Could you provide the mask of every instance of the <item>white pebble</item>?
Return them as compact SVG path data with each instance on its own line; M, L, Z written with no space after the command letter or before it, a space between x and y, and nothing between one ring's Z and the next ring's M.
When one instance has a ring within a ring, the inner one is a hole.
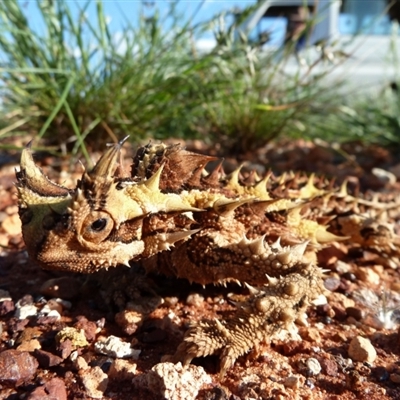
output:
M26 304L26 305L18 307L17 305L17 307L14 315L16 318L21 320L29 317L37 315L37 312L38 310L36 306L32 304Z
M377 356L376 350L371 343L369 339L360 336L356 336L351 340L349 348L348 353L351 359L355 361L373 363Z
M85 372L82 376L82 383L85 388L87 395L93 398L98 399L104 399L104 393L107 388L108 382L108 377L106 373L104 373L100 367L96 366L85 371Z
M203 385L212 383L211 378L206 374L203 368L199 366L189 365L184 369L180 363L175 364L168 362L157 364L147 373L134 377L133 382L135 387L146 389L152 393L155 398L162 398L168 400L192 400L196 399L199 391Z
M318 360L310 357L310 358L307 359L305 363L307 369L308 375L309 376L314 376L318 375L321 371L321 366Z
M111 335L104 341L100 341L95 343L94 347L96 352L102 354L118 358L127 358L138 359L140 354L141 350L133 349L129 343L124 342L119 338L115 336Z

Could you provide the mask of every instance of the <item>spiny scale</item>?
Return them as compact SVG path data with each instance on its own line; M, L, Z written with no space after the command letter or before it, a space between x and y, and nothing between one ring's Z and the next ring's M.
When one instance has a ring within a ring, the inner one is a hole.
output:
M184 278L202 284L225 284L230 281L246 284L250 292L249 300L238 305L237 314L227 321L202 321L189 329L175 356L176 361L190 362L192 358L220 352L222 373L234 363L237 357L248 351L261 340L271 339L280 328L294 330L294 321L303 316L306 308L323 294L322 271L316 264L316 251L324 245L348 237L374 249L390 241L385 251L398 252L394 230L386 229L386 235L392 235L395 239L363 239L360 229L367 223L347 215L357 200L349 195L345 185L335 190L321 182L316 187L314 175L307 179L292 173L276 178L270 173L264 179L253 173L247 181L242 179L240 167L227 177L220 163L213 171L206 173L204 167L216 158L190 152L178 145L152 144L139 148L133 160L130 177L125 176L122 165L116 166L123 142L110 146L92 169L83 173L75 188L69 189L51 182L34 163L30 147L23 150L20 170L17 174L17 187L23 236L30 256L44 268L87 273L120 265L129 265L130 260L141 261L146 270ZM321 220L337 222L335 210L339 202L347 216L341 217L347 232L330 232ZM368 228L374 229L375 225L369 221ZM303 185L297 185L296 179L302 180ZM362 208L371 205L363 201Z

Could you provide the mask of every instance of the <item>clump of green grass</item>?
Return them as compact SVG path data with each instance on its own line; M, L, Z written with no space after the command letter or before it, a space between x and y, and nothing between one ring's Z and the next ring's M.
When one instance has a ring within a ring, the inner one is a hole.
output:
M281 52L263 52L257 43L251 43L243 35L240 41L235 38L238 21L224 26L226 15L222 14L196 26L191 25L191 15L186 20L177 14L176 1L172 3L168 14L163 18L155 11L149 18L139 14L137 24L126 23L118 40L108 27L101 0L96 1L96 15L90 19L86 15L90 0L75 10L65 1L36 0L36 5L43 21L41 31L33 29L23 5L16 0L0 1L0 72L2 105L0 111L0 140L19 134L45 138L48 144L62 146L76 153L80 151L88 158L87 146L95 147L130 134L132 142L148 138L165 139L170 137L187 139L195 137L220 142L226 149L239 153L255 149L279 135L306 136L317 115L326 115L332 111L334 84L331 92L321 85L327 73L315 74L310 73L316 62L304 74L284 74L284 68L292 52L291 44ZM198 52L195 44L198 37L213 25L217 44L210 52ZM252 11L250 7L241 17Z
M161 18L155 13L152 18L146 20L142 14L136 27L126 22L119 44L108 28L101 0L96 2L96 17L89 20L86 13L91 1L86 2L78 11L77 19L67 2L36 1L43 23L41 32L33 29L20 2L12 0L0 4L0 52L2 56L0 74L3 84L1 89L3 121L0 138L26 132L47 138L50 142L58 144L74 143L74 152L80 148L85 151L83 144L85 139L92 144L116 139L129 133L136 141L152 135L158 137L190 135L191 111L199 101L194 94L200 86L191 77L204 67L206 61L194 59L192 51L191 27L178 27L175 21L170 35L165 35ZM165 18L175 19L174 8L171 6L170 14Z

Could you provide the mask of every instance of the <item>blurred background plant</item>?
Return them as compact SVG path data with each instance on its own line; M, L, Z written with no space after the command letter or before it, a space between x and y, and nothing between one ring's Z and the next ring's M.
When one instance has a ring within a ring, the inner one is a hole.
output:
M281 136L327 139L331 131L336 141L371 131L371 139L381 129L388 130L388 135L398 135L388 129L400 127L394 113L387 115L376 107L374 117L366 105L357 104L355 108L346 104L338 81L325 81L334 65L312 72L322 65L328 65L322 54L299 73L287 74L285 67L292 56L294 43L289 43L282 49L266 51L243 35L238 39L236 27L253 9L249 7L238 15L231 11L214 16L207 21L193 25L193 14L185 18L177 12L177 1L171 2L168 14L161 16L156 10L150 15L141 12L135 25L127 20L121 34L117 35L110 31L101 0L96 0L96 18L88 18L86 11L91 1L81 4L76 17L69 2L64 1L36 0L42 21L41 30L33 29L23 3L16 0L0 2L0 97L0 147L12 147L16 136L43 138L48 145L88 157L88 151L130 134L131 141L137 142L150 138L199 138L211 142L219 142L225 150L238 154L258 148L274 138ZM200 51L195 44L205 30L214 30L216 44L212 50ZM351 118L351 132L343 128ZM202 8L204 1L199 3L194 15ZM226 23L233 16L233 22Z

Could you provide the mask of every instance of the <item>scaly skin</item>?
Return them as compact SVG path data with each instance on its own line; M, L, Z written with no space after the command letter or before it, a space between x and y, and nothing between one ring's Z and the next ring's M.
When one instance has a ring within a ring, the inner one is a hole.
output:
M30 256L44 268L89 273L123 264L128 266L130 260L141 261L147 270L183 278L202 284L219 284L231 281L248 284L251 292L248 301L238 306L237 314L227 321L203 321L190 327L174 358L188 364L194 357L220 353L222 374L232 366L237 358L258 343L269 339L280 329L293 330L295 320L302 318L306 309L324 292L322 271L316 264L316 251L324 244L350 238L363 242L364 238L355 221L342 220L347 238L333 234L320 222L323 216L329 221L335 217L333 199L338 199L347 214L355 200L342 189L315 188L312 177L303 185L293 189L288 186L293 177L259 179L254 173L249 184L244 184L238 170L226 177L220 165L208 175L203 168L214 158L189 152L177 145L150 144L139 149L128 177L121 165L115 168L122 142L109 148L90 172L84 172L75 189L67 189L48 180L34 162L29 147L23 151L17 185L23 236ZM381 243L375 238L369 241L374 245Z

